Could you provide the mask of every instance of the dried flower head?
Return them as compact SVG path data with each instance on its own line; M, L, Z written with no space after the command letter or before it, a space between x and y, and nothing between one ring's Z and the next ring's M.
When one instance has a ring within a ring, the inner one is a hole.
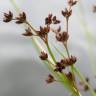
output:
M59 21L56 16L54 16L51 14L49 14L48 17L45 18L45 25L55 24L59 24L60 23L60 19Z
M59 24L60 22L60 20L57 20L57 17L55 15L52 20L53 20L53 24Z
M63 32L61 33L57 33L56 35L56 39L61 42L66 42L68 40L69 36L68 32Z
M6 23L11 21L13 18L13 14L10 10L9 13L4 13L4 17L3 22L7 22Z
M16 17L17 22L16 20L17 25L18 24L21 24L26 22L26 16L25 12L21 12L23 13L20 13L18 17Z
M40 25L40 31L37 31L37 35L46 43L47 43L48 35L48 34L50 31L50 27L49 26L45 27L41 27Z
M48 58L48 54L43 51L42 51L39 57L40 57L41 60L46 60Z
M96 13L96 5L93 5L93 12Z
M71 74L73 73L69 72L66 74L66 78L67 76L68 80L73 81L75 80L75 77Z
M72 10L70 9L69 11L66 7L64 11L62 9L62 15L67 18L69 18L72 14Z
M64 71L62 70L65 69L64 63L63 65L61 62L57 62L56 65L56 67L54 71L62 73L60 72Z
M89 82L90 81L88 77L85 78L86 82Z
M76 1L72 0L68 0L68 5L71 6L76 5L77 1L75 0Z
M28 26L28 29L25 29L26 32L21 35L28 36L32 36L33 34L30 28Z
M50 14L49 13L48 17L45 18L45 25L49 25L52 24L52 16L54 15Z
M54 82L55 81L54 77L50 74L49 74L46 80L46 83L49 84Z
M38 34L38 35L42 37L42 36L47 34L48 32L49 34L50 28L51 27L46 26L48 27L41 27L40 25L40 30Z
M88 85L85 85L84 87L84 91L88 91L89 89Z
M60 25L57 29L58 34L61 30L61 26Z
M70 56L72 57L65 58L61 60L62 64L65 64L65 66L70 66L76 63L77 59L75 56Z

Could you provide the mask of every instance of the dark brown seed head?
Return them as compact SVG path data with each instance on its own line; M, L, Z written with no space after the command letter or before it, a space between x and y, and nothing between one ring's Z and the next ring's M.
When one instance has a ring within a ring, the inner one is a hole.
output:
M71 72L70 72L66 74L66 78L67 76L68 80L73 81L75 80L75 76L74 78Z
M39 57L40 57L41 60L46 60L48 58L48 54L43 51L42 51Z
M26 16L25 12L21 12L23 13L20 13L18 17L16 17L17 22L16 20L17 25L18 24L21 24L26 22Z
M88 91L89 89L89 88L86 84L84 87L84 91Z
M89 82L89 78L87 77L85 78L86 82Z
M61 42L66 42L68 40L69 36L68 32L63 32L61 33L57 33L56 35L56 39Z
M70 66L76 63L77 60L75 56L70 56L72 57L62 59L61 61L63 65L64 63L65 67Z
M61 30L61 26L59 26L57 30L58 34Z
M75 5L77 2L76 0L75 1L73 0L68 0L68 5L71 6Z
M93 13L96 13L96 5L93 5Z
M57 20L57 17L55 15L52 20L53 22L53 24L59 24L60 22L60 20Z
M70 63L74 64L75 62L76 64L77 58L75 56L71 56L70 59Z
M66 7L64 11L62 9L62 15L68 19L72 14L72 10L68 10Z
M21 35L25 36L32 36L33 34L30 28L24 30L27 31Z
M49 74L46 80L46 83L49 84L54 82L55 81L54 77L50 74Z
M63 65L61 62L57 62L56 65L56 67L54 71L62 73L60 72L64 71L62 70L65 69L64 63Z
M6 23L11 21L13 18L13 14L10 10L9 13L4 13L4 17L3 22L7 22Z
M50 27L41 27L40 25L40 34L43 34L41 35L46 34L50 31Z
M48 17L45 18L45 25L49 25L52 24L52 14L49 14Z

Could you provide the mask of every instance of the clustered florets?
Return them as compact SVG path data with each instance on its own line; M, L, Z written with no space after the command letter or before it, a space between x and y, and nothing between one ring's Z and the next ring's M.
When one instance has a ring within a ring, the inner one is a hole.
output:
M9 13L4 13L4 17L3 21L7 23L14 20L16 24L22 24L24 23L28 25L28 27L22 35L25 36L37 36L41 38L44 42L46 44L48 44L48 34L51 32L55 33L56 40L62 43L62 44L66 44L64 45L67 50L67 42L69 38L69 34L68 30L64 31L61 30L61 26L59 26L55 31L54 27L53 29L51 25L56 25L61 23L62 22L58 19L57 18L56 16L53 16L53 14L49 14L45 19L45 24L44 26L40 26L40 29L38 30L34 29L30 24L27 19L26 13L24 12L20 13L17 17L13 18L13 14L10 10ZM60 62L56 62L55 61L56 65L54 69L55 72L63 72L63 71L66 67L71 66L76 63L77 60L75 56L69 56L68 54L68 57L61 59ZM62 9L61 13L66 20L67 20L66 22L68 23L69 18L72 14L72 9L70 8L78 2L73 0L68 0L68 4L69 8L65 8L64 12ZM48 54L46 52L42 51L39 57L40 57L41 60L47 60L48 58ZM55 81L53 76L51 75L49 75L47 81L46 79L47 83L51 83L51 82ZM72 78L71 77L71 72L68 72L70 73L65 76ZM67 27L68 29L68 25L66 25Z

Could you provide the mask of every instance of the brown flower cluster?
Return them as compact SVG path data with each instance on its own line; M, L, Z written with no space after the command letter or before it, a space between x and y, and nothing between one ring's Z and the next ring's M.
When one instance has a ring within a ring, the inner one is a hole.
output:
M60 32L56 34L56 39L60 42L67 42L67 41L69 37L69 36L68 32Z
M77 60L75 56L73 56L66 58L60 60L62 61L58 62L57 62L55 71L60 72L62 72L64 68L65 69L67 67L72 65L76 63Z
M60 60L60 62L55 61L57 62L53 62L57 64L56 65L54 69L56 69L53 71L57 72L61 72L59 73L63 72L63 71L66 67L71 66L76 63L77 60L75 56L70 56L68 51L69 51L67 47L67 42L69 38L68 26L68 22L69 18L72 14L72 9L70 8L78 2L73 0L68 0L68 4L69 8L65 8L64 12L63 9L61 12L63 16L66 20L66 24L67 22L66 27L67 28L64 32L64 30L61 30L61 26L59 26L56 30L53 28L52 27L56 25L61 23L62 22L58 19L57 18L57 17L52 14L50 14L45 18L45 22L44 26L40 26L39 30L33 28L33 26L28 22L27 17L25 12L20 13L19 15L14 18L13 15L13 14L10 10L9 13L4 13L4 17L3 21L7 23L7 22L14 21L15 21L16 24L23 24L23 23L27 25L28 27L22 35L25 36L29 37L32 36L37 36L41 38L47 46L48 42L49 44L48 39L48 34L51 32L55 33L56 40L62 43L66 49L68 55L69 56L65 58ZM48 58L48 54L43 51L42 51L39 57L40 57L41 60L47 60ZM51 83L51 82L55 81L53 76L51 75L49 75L47 80L46 81L47 83ZM66 77L71 78L71 74L72 75L70 71L69 74L66 74Z
M45 25L55 24L59 24L60 23L60 19L59 21L56 16L54 16L51 14L49 14L48 17L45 18Z
M39 57L42 59L40 60L46 60L48 57L47 53L46 53L43 51L42 51Z
M3 21L7 23L8 22L10 22L13 18L13 14L10 10L9 13L4 13L4 17Z
M46 80L46 84L47 82L49 84L54 82L55 81L56 81L52 75L50 74L49 74Z
M96 13L96 5L93 5L93 13Z

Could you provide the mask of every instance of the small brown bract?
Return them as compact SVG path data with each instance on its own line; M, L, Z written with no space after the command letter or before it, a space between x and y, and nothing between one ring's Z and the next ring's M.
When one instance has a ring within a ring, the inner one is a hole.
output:
M33 36L33 33L32 33L30 28L24 30L27 31L21 35L28 36Z
M67 42L67 41L69 37L69 36L68 32L61 32L60 34L60 32L56 34L56 39L61 42Z
M21 24L26 22L26 16L25 12L21 12L23 13L20 13L18 17L16 17L17 22L16 20L17 25L18 24Z
M9 13L4 13L4 17L3 22L7 22L6 23L11 21L13 18L13 14L10 10Z
M54 77L50 74L49 74L46 80L46 83L49 84L54 82L55 81Z
M40 57L41 60L46 60L48 57L47 53L46 53L43 51L42 51L39 57Z

